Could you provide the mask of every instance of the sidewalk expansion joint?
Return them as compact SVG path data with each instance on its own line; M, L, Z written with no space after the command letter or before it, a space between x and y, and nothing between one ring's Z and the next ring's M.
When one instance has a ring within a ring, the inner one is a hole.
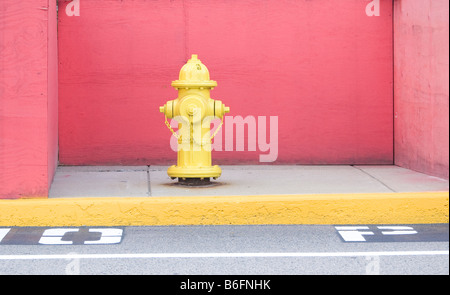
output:
M149 197L151 197L152 193L151 195L151 189L150 174L150 165L147 165L147 184L148 188L147 195Z
M355 165L349 165L352 167L362 172L378 182L379 183L392 192L397 192L382 181L377 178L366 171L360 168Z

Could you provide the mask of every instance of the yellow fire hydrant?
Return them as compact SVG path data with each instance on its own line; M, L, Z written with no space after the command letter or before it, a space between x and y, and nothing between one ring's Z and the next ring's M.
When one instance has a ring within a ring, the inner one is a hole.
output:
M179 75L179 80L173 81L171 85L178 91L178 98L167 102L164 106L160 107L160 112L164 113L165 117L165 123L178 140L178 155L177 164L169 167L167 173L173 179L178 178L179 182L188 185L199 185L209 183L211 177L215 179L221 175L221 168L216 165L212 166L211 155L211 141L223 123L224 114L231 110L219 100L210 99L210 90L217 86L217 82L210 79L209 71L205 65L193 54L191 58L181 69ZM222 122L217 128L214 134L211 135L211 121L216 118L221 118ZM178 134L174 132L166 118L175 119L178 123Z

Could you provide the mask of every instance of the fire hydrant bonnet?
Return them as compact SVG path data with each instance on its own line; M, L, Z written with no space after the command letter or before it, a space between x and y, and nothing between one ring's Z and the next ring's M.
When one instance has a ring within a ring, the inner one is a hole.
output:
M208 88L212 88L217 86L217 82L210 79L209 71L205 65L198 59L197 55L194 54L188 61L181 69L179 73L179 80L173 81L172 85L175 89L182 88L202 88L200 87Z

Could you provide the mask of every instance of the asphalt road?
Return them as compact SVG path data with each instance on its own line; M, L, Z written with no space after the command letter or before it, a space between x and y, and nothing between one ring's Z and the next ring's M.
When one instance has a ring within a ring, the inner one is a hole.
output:
M353 274L357 275L374 274L449 274L449 259L448 224L432 225L360 225L356 226L310 225L201 226L116 227L112 228L87 227L83 228L0 228L0 274L80 274L84 275L103 274L226 275L240 275Z

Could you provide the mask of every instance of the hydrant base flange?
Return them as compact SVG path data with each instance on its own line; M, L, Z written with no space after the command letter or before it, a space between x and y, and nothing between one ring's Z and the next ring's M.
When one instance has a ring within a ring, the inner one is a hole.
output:
M221 168L217 165L206 167L179 166L174 165L169 167L167 171L168 175L172 178L218 178L221 174Z
M215 184L210 181L210 178L178 178L178 182L177 184L185 186L196 187L201 187L214 185Z

